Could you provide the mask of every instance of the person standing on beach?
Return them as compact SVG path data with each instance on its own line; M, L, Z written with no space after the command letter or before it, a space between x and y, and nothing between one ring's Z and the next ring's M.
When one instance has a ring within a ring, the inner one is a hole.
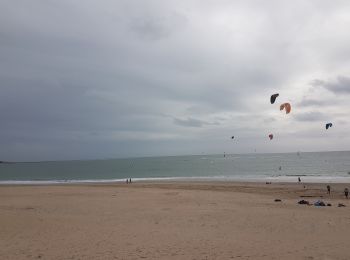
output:
M301 178L299 176L298 178L298 182L300 183L301 182Z
M327 185L327 192L330 196L330 189L331 191L330 185Z
M130 184L132 182L130 177L129 182Z
M345 187L344 192L346 199L348 199L348 197L349 191L347 187L346 189Z

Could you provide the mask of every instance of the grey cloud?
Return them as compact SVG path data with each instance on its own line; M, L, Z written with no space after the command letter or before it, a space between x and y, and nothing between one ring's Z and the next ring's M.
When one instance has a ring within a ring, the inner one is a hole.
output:
M312 106L320 107L330 105L333 103L327 100L320 100L314 99L304 98L296 105L299 107L314 107Z
M276 122L276 118L270 117L263 119L263 122L268 124L271 123Z
M336 94L350 94L350 77L343 76L339 76L336 80L330 81L326 81L318 79L316 79L310 83L314 86L319 86L323 87L332 92Z
M294 116L297 121L306 122L310 122L321 121L327 119L327 118L323 113L319 112L304 112L306 113L301 113L297 114Z
M216 123L211 123L204 121L192 118L183 119L175 118L173 120L174 124L181 126L190 127L203 127L205 125L217 125L220 123L214 122Z
M158 16L157 14L153 15L146 16L139 18L134 18L130 23L130 29L135 33L142 39L151 40L159 40L163 38L169 37L172 33L184 27L187 21L185 16L175 13L169 13L166 15Z
M170 34L169 30L167 30L167 28L162 27L162 21L153 21L151 19L147 19L147 20L135 20L131 26L131 29L137 33L141 38L144 38L152 40L156 40L165 37Z

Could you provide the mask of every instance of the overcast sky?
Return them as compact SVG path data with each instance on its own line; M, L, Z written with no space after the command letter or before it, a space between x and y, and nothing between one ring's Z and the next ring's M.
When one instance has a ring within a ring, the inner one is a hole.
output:
M0 0L0 160L16 160L20 161L107 158L191 154L270 152L285 152L331 150L350 150L350 32L350 1L300 1L194 0L179 1L105 0ZM282 102L291 102L292 112L288 115L278 110ZM271 105L269 99L272 93L279 93L276 103ZM324 125L332 121L333 127L326 131ZM267 138L270 133L274 134L274 141Z

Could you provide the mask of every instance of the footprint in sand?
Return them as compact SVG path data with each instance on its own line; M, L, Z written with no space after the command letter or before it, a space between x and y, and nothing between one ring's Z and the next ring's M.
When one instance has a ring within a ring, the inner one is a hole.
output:
M174 196L179 194L179 192L169 192L165 193L165 195Z

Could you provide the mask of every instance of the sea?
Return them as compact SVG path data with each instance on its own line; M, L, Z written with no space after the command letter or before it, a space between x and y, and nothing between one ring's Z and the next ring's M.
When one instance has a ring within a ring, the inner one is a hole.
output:
M0 184L39 184L74 183L125 182L127 178L131 178L134 182L143 181L210 181L277 182L297 182L299 176L303 182L336 183L350 183L350 151L340 151L336 152L312 152L253 154L228 154L206 155L176 156L135 158L95 160L55 161L39 162L10 162L0 163Z

